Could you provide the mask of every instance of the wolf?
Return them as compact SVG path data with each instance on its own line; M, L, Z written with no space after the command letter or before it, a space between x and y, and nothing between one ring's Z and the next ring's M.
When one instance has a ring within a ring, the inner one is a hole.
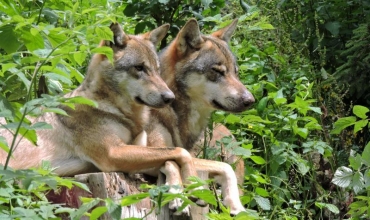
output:
M175 94L175 100L164 108L158 109L151 109L151 119L147 130L148 140L147 145L155 147L169 146L167 147L179 146L191 152L193 156L198 149L195 145L200 138L209 121L211 113L215 110L221 110L235 113L244 111L254 103L254 97L238 79L238 67L236 60L229 47L228 43L237 25L237 19L227 26L209 35L201 34L196 19L190 19L179 32L175 39L160 53L161 75L168 86ZM221 186L224 204L230 208L231 214L235 215L245 210L240 201L236 175L229 164L222 162L193 158L196 170L208 172ZM220 127L220 132L226 131L226 135L229 131L224 127Z
M159 70L159 62L155 46L166 34L169 28L168 24L159 27L149 32L139 35L132 35L126 34L118 23L113 23L110 28L114 36L112 41L101 41L100 46L106 46L112 48L114 61L112 64L104 54L94 54L90 62L85 79L76 89L65 95L65 97L76 97L81 96L92 100L97 103L97 107L79 104L73 109L66 106L60 106L69 116L48 112L32 120L32 123L45 122L51 125L53 129L37 130L37 147L24 138L18 138L16 151L12 153L9 166L16 169L22 169L39 166L42 160L50 161L55 173L61 176L69 176L99 170L104 172L119 171L128 173L143 172L153 168L166 172L166 161L175 161L182 179L197 175L192 156L188 151L181 147L145 148L147 137L145 127L149 118L149 108L161 108L174 100L174 94L160 77ZM11 129L3 123L1 133L10 144L13 136ZM0 163L5 164L7 154L4 151L0 151Z

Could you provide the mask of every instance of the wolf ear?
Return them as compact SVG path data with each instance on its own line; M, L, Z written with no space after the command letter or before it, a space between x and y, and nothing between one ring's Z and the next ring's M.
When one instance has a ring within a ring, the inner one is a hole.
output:
M177 49L180 54L184 54L186 53L188 49L199 49L204 41L202 37L202 35L199 29L199 25L195 19L190 19L184 26L180 31L177 36Z
M229 25L213 33L212 32L212 36L219 38L224 41L229 42L231 38L231 37L236 29L237 25L238 19L234 19Z
M124 46L126 43L128 39L129 41L129 36L125 34L123 30L119 24L117 23L113 23L110 25L110 29L112 30L114 37L113 36L113 41L114 45L119 46ZM107 45L110 45L110 42L106 42Z
M164 38L168 31L170 26L169 24L165 24L151 31L144 34L143 33L144 38L149 40L155 45L156 45Z

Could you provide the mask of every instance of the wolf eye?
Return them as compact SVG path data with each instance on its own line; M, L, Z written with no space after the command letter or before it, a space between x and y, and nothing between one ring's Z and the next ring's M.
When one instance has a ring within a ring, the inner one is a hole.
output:
M212 70L217 73L223 76L225 75L225 71L221 69L213 67Z
M144 70L144 66L142 65L136 65L138 66L134 66L137 71L143 71Z

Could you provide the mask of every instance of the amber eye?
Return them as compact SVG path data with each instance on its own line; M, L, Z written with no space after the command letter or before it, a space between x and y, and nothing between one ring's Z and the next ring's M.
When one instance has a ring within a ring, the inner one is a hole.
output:
M138 66L134 66L137 71L143 71L144 70L144 66L142 65L136 65Z
M225 75L225 71L221 69L213 67L212 70L213 71L223 76Z

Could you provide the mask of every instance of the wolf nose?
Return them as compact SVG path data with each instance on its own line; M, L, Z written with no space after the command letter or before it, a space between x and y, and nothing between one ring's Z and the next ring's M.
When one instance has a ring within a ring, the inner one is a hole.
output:
M166 104L170 104L175 98L175 94L174 96L173 92L169 91L171 92L166 92L161 94L163 102Z
M255 100L252 94L248 92L249 93L244 94L242 100L244 106L248 108L249 107L255 102Z

